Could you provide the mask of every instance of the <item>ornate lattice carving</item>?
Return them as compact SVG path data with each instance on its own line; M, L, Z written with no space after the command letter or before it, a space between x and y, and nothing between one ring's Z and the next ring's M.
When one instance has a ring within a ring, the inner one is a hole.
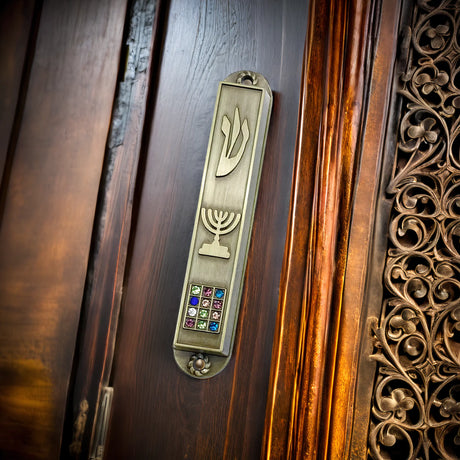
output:
M401 56L407 60L406 70L402 76L402 112L398 128L398 140L392 174L386 192L394 200L390 218L388 248L384 270L384 298L380 318L375 320L372 329L375 342L373 358L378 362L377 375L373 393L369 437L369 453L372 458L443 459L460 458L460 118L460 2L418 0L414 5L411 27L405 28Z

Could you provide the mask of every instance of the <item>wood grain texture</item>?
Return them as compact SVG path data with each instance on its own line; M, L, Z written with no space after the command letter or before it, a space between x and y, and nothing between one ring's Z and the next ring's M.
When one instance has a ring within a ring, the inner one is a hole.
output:
M270 353L275 320L292 173L303 44L306 30L307 6L304 1L247 1L232 2L171 1L147 157L140 168L144 175L138 192L139 204L121 315L114 370L111 383L114 388L114 398L106 457L114 459L137 458L257 458L260 454L269 371ZM173 361L172 344L186 264L218 82L239 69L250 69L261 73L268 79L275 94L274 107L262 174L233 358L223 373L207 381L197 381L182 373Z
M125 1L75 1L47 0L43 6L22 120L7 183L0 233L0 401L0 454L7 459L51 459L58 458L66 399L81 305L96 200L114 92L125 11Z
M341 423L335 425L332 433L331 422L333 410L343 410L333 402L333 391L336 385L335 364L337 356L344 281L352 206L352 200L360 151L361 132L365 118L369 68L367 52L372 36L369 32L371 12L369 3L359 0L311 2L309 29L306 42L294 180L284 266L281 283L280 302L275 338L267 413L263 456L269 458L342 458Z
M61 457L87 458L94 429L101 389L109 384L120 308L131 224L134 193L150 87L150 104L155 98L155 75L157 70L162 36L162 25L165 2L145 1L132 2L127 18L124 42L127 54L126 63L121 61L122 70L112 116L111 128L107 143L106 157L100 189L90 262L87 277L78 345L75 360L76 364L72 392L69 398L66 431ZM73 435L73 425L78 418L82 401L87 401L89 406L86 424L82 433L82 441L77 441Z
M367 366L365 382L358 382L359 358L367 342L368 330L366 320L366 307L374 303L370 296L366 297L366 282L378 269L371 260L371 248L375 223L380 220L375 206L380 185L380 175L385 137L392 112L389 106L393 80L393 71L397 49L399 16L401 4L399 0L383 1L378 26L372 77L369 88L369 99L365 133L362 142L362 153L353 206L353 215L349 241L340 326L336 367L336 375L332 398L331 421L330 453L331 458L367 458L368 416L374 375ZM378 292L373 292L372 296L378 296Z
M35 35L32 25L34 18L38 24L41 5L34 0L5 0L0 3L0 60L2 67L0 74L0 178L2 177L8 149L11 137L11 132L17 109L23 71L28 61L26 57L30 40L29 52L31 58L33 55ZM28 75L24 75L24 87L28 79ZM22 112L20 106L18 112Z

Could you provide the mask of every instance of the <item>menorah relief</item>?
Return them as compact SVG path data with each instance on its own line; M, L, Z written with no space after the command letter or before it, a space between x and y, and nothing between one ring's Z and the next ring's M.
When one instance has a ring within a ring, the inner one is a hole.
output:
M249 131L247 119L245 119L241 125L239 111L238 107L235 107L233 125L225 114L222 119L221 129L225 137L225 140L222 149L220 158L217 169L216 176L219 177L225 176L231 173L238 165L244 153L249 137ZM242 133L242 140L238 152L233 156L231 156L240 133Z
M174 339L174 358L180 369L194 378L205 379L218 375L230 361L238 315L258 187L273 96L269 84L262 75L251 71L237 71L220 83L212 124L192 238Z
M229 248L220 244L220 236L231 233L239 224L241 217L240 213L235 214L234 212L223 211L201 208L201 219L206 229L211 233L215 235L212 243L204 243L198 252L201 255L223 258L228 259L230 256Z

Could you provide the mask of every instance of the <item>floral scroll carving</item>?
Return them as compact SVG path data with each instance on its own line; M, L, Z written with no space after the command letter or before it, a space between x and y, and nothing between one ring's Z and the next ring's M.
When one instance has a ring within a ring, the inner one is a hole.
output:
M406 28L404 34L406 69L401 79L402 111L398 127L398 139L392 173L386 191L393 202L390 216L388 246L384 272L384 298L380 317L373 322L374 353L372 357L378 364L372 400L369 445L369 458L442 459L460 458L460 26L460 2L419 0L414 5L411 26Z

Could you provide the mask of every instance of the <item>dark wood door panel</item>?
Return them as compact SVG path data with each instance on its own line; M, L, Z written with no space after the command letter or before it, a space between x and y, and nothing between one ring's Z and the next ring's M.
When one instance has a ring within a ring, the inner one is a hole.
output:
M0 60L1 64L0 79L0 177L2 176L5 162L18 100L20 85L25 64L29 38L34 41L33 17L38 24L39 18L40 4L34 0L5 0L0 3Z
M2 183L3 207L1 211L0 248L0 457L11 459L58 459L68 383L71 372L96 201L108 127L110 120L126 6L126 0L76 1L47 0L43 4L22 119L10 167Z
M107 447L107 458L258 458L261 448L273 333L278 301L278 289L285 239L296 134L300 82L308 5L303 1L205 2L172 0L170 5L156 100L145 159L141 167L138 195L138 207L120 322L114 369L111 384L114 388L114 398ZM242 69L256 70L267 78L274 92L274 106L261 181L238 326L232 362L221 374L207 381L197 381L182 373L174 363L172 343L179 304L218 82L234 71Z

